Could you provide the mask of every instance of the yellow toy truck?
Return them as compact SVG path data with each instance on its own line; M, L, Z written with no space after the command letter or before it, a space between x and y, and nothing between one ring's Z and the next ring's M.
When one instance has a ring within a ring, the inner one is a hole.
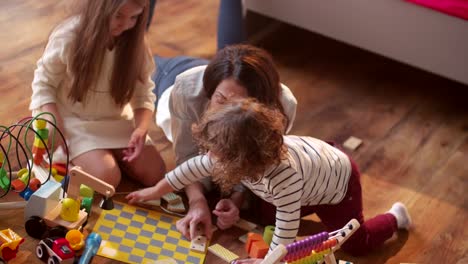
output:
M16 257L16 255L18 251L19 245L23 243L25 239L21 237L11 229L0 230L0 261L8 261Z

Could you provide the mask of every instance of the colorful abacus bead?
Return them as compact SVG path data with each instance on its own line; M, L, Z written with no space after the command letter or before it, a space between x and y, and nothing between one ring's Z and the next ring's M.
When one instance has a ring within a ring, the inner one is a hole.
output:
M46 127L46 121L41 119L39 119L35 121L35 126L36 132L32 150L33 154L33 161L35 165L39 165L42 163L44 154L46 153L46 146L48 142L48 138L49 132L47 128Z

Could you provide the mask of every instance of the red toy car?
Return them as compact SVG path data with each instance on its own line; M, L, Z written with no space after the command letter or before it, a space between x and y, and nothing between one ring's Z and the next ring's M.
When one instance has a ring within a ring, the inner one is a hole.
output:
M69 242L64 238L47 238L40 241L36 248L36 255L39 259L43 260L47 259L47 263L50 264L69 263L73 263L75 255L75 252L71 248Z

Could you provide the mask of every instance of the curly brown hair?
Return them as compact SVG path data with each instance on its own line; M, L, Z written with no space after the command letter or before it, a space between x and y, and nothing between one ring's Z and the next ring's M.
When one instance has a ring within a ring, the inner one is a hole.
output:
M219 186L223 193L230 193L233 186L244 180L255 182L261 179L269 166L277 164L284 158L286 150L283 144L283 133L286 121L283 114L275 108L271 108L258 102L253 98L230 101L220 108L207 111L199 123L192 126L193 135L195 140L202 150L207 151L214 155L216 160L213 172L213 179Z

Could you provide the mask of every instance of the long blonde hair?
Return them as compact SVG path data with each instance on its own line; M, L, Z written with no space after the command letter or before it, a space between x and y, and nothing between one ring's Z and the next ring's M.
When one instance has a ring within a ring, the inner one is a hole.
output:
M85 102L86 95L96 81L100 73L105 52L111 40L110 27L110 22L112 17L126 1L132 1L144 8L143 12L138 18L136 24L133 28L122 33L115 42L115 57L111 81L111 95L117 105L122 106L129 102L133 94L136 83L145 79L144 72L145 63L153 63L147 59L150 52L145 39L145 29L148 17L149 9L149 4L148 0L86 0L78 12L80 18L79 23L76 29L76 38L72 41L70 58L71 90L68 97L74 102Z

